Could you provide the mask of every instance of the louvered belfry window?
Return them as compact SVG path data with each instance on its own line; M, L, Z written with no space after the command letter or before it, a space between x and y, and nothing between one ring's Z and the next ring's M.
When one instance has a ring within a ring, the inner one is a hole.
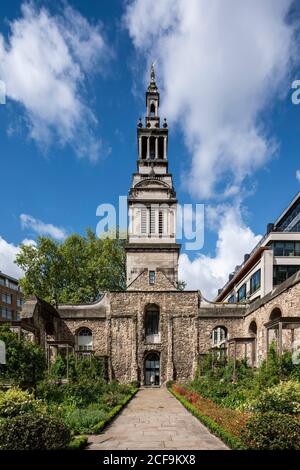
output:
M150 208L150 234L155 234L156 232L156 212L155 208L151 207Z
M141 233L143 234L147 234L147 208L145 207L144 206L141 210Z

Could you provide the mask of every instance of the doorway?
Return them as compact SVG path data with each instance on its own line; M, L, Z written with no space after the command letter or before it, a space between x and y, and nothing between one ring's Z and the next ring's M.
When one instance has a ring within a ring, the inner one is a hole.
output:
M145 385L148 386L159 386L160 384L160 357L158 353L149 353L146 357L145 359L144 376Z

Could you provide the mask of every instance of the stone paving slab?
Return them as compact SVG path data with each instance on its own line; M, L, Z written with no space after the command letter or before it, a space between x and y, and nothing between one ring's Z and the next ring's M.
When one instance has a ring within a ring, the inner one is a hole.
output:
M140 390L121 413L102 434L89 436L89 450L155 450L159 449L164 450L224 450L228 449L226 445L214 435L182 406L179 401L168 392L165 387L152 389L146 388Z

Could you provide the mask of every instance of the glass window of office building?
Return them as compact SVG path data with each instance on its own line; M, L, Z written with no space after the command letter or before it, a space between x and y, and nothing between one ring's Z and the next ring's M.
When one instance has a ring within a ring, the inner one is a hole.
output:
M238 301L239 302L241 302L245 300L246 298L246 284L243 284L239 289L237 293Z
M250 281L250 290L251 294L258 290L260 288L261 284L261 270L258 270L251 276Z
M300 256L300 242L296 241L274 241L276 242L272 242L270 246L273 248L274 256Z
M300 200L299 200L292 210L286 215L280 224L276 227L276 231L283 232L300 232Z
M273 285L275 286L280 284L293 275L300 269L300 265L275 265L273 269Z

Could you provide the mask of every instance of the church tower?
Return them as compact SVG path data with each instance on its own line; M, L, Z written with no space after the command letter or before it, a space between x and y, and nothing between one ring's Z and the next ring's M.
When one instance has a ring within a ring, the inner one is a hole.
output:
M159 112L159 93L155 79L154 65L152 63L150 83L146 92L146 115L144 125L140 117L137 129L138 156L137 163L137 172L133 174L132 182L128 198L129 226L128 242L126 250L127 274L127 283L129 290L132 283L139 277L141 273L148 272L149 284L155 288L156 272L163 272L176 288L178 280L178 260L180 245L176 243L176 219L177 201L172 176L168 171L168 127L166 119L161 127Z

